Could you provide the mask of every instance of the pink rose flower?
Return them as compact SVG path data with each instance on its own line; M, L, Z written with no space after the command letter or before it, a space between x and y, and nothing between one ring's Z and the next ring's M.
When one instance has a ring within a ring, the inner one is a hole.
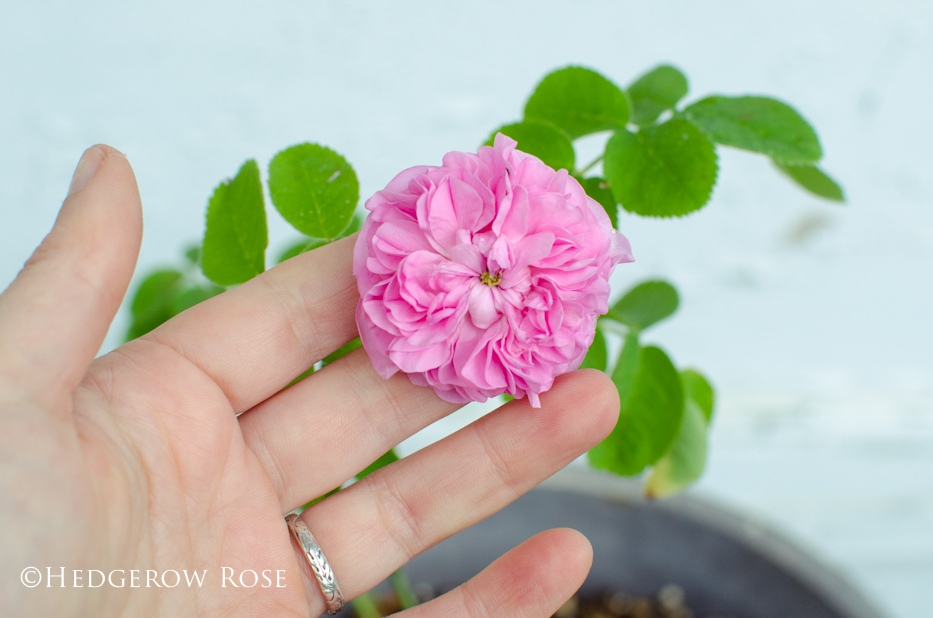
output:
M540 407L538 395L550 388L556 376L579 367L594 337L597 318L608 311L609 277L616 264L633 260L628 239L613 229L605 211L566 170L554 171L534 156L515 150L516 141L497 133L493 147L480 147L478 154L449 152L440 167L420 166L403 171L365 203L370 213L355 244L353 268L360 294L356 317L361 339L377 372L385 379L402 370L416 385L431 386L442 399L457 403L482 401L506 392L516 398L527 395L532 406Z

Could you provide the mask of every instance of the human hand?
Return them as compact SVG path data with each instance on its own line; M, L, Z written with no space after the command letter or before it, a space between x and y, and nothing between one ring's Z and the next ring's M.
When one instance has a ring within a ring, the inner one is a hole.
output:
M128 160L112 148L97 145L85 152L54 228L0 299L0 526L2 530L0 616L315 616L326 610L322 592L288 533L283 515L346 481L400 441L457 408L399 374L386 382L376 375L364 350L359 349L286 389L295 376L357 335L354 316L358 293L351 271L353 237L298 256L245 283L184 312L152 332L94 360L129 284L142 236L141 204ZM600 441L613 428L619 408L616 390L604 373L590 370L561 376L535 411L523 400L513 401L455 434L377 472L306 510L301 516L320 543L348 600L364 592L424 549L490 515ZM435 616L550 616L582 583L592 558L588 542L575 531L553 530L530 539L457 590L403 613L408 618ZM208 572L203 586L129 587L132 570ZM285 587L221 587L221 568L283 571ZM126 586L87 587L90 570L125 570ZM41 569L41 586L28 589L18 578L28 565ZM73 585L73 570L83 571L83 588ZM46 566L56 575L50 588L45 584Z

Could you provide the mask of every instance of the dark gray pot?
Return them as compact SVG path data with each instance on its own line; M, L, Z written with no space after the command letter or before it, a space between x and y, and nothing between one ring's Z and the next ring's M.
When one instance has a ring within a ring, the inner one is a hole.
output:
M586 535L594 547L594 564L583 591L624 591L652 597L666 584L675 583L685 591L687 603L699 616L729 616L737 618L880 618L880 614L860 594L831 570L758 522L696 498L679 497L657 502L646 502L637 483L586 470L566 470L494 516L458 534L413 560L407 568L412 580L444 590L464 582L512 547L548 528L571 527Z

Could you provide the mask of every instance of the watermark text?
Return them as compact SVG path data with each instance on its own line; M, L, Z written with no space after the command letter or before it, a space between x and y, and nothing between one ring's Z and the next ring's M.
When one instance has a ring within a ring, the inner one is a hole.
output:
M29 566L21 571L21 584L32 589L39 586L48 587L99 588L105 586L117 588L148 588L203 587L206 582L211 583L208 570L195 571L167 569L163 571L134 569L117 569L106 572L94 569L81 570L47 567L43 569ZM256 587L267 588L275 587L285 588L284 570L256 570L246 569L238 571L230 567L222 567L218 583L221 587L250 588Z

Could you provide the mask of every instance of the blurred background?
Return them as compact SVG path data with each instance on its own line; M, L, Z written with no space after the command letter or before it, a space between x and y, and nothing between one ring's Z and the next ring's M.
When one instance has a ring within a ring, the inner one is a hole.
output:
M180 261L182 248L202 235L207 199L220 180L233 175L246 158L257 158L263 171L277 150L307 140L327 145L344 155L357 170L364 200L404 167L437 163L448 150L474 150L495 127L520 118L525 99L543 74L569 64L588 65L622 86L662 61L680 67L691 81L688 101L713 93L770 95L790 103L816 127L826 153L821 166L844 186L849 203L841 206L811 197L779 175L763 157L720 147L720 180L707 207L681 220L653 220L622 214L619 226L631 241L637 262L618 268L613 280L616 295L646 277L666 277L682 292L679 312L650 333L679 366L695 365L712 379L719 395L706 476L691 490L765 519L845 574L892 617L909 618L933 612L933 213L933 124L928 119L933 90L933 3L898 1L673 2L510 2L475 0L470 3L329 1L199 2L164 0L158 3L56 2L6 3L0 26L0 289L9 283L51 226L82 150L103 141L126 152L136 172L145 208L145 234L137 272ZM409 452L484 412L476 406L406 442ZM287 223L270 215L270 260L293 238ZM119 344L128 323L125 306L103 350ZM588 161L606 135L585 140L577 160Z

